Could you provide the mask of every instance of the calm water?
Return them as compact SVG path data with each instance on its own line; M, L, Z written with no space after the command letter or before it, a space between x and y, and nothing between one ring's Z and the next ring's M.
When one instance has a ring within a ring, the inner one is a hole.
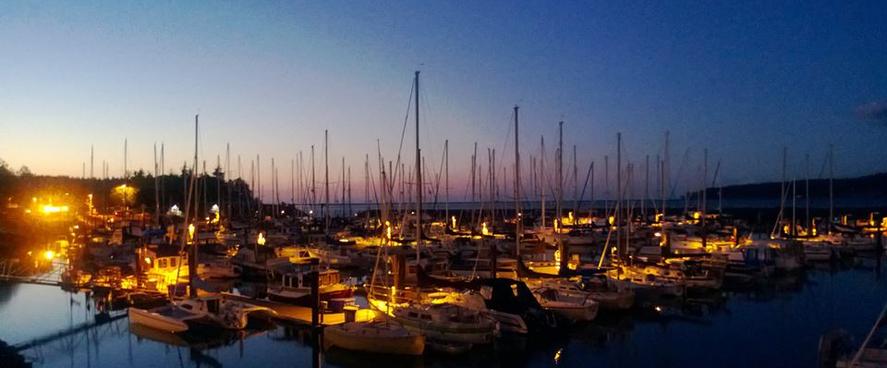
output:
M809 367L817 365L817 346L820 335L833 328L842 328L859 337L867 332L887 298L887 282L875 271L875 260L856 260L837 269L813 269L801 275L771 280L768 286L740 292L735 291L663 306L663 314L644 313L604 318L557 338L544 341L510 342L457 358L436 356L399 360L392 358L332 351L321 357L324 366L335 367L365 366L370 363L383 363L387 366L443 367L473 366L544 367L556 365L568 367L592 366L731 367L765 366L792 367ZM303 328L281 326L251 330L247 336L215 334L211 336L187 336L183 338L132 329L124 318L22 352L35 366L58 367L166 367L311 366L313 355L308 331ZM86 322L94 321L94 308L83 293L69 293L50 286L0 284L0 338L10 344L18 344Z

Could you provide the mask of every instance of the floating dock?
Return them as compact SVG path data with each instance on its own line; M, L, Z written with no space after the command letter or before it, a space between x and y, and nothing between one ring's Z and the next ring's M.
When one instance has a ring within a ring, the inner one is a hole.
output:
M310 325L312 321L311 308L284 303L272 301L265 299L251 298L246 296L228 293L222 293L222 297L228 299L253 304L257 306L266 307L277 312L277 319L298 324ZM345 318L344 313L320 313L319 320L322 325L335 325L345 323Z

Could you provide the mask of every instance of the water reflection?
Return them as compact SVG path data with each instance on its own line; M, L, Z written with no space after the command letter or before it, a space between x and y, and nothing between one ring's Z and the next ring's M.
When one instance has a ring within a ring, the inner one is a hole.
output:
M834 328L842 328L859 337L865 333L882 305L887 286L878 273L878 259L859 258L812 268L805 272L780 275L762 282L705 294L690 294L683 298L665 298L649 301L626 313L602 314L593 323L574 326L560 335L502 339L494 346L455 357L432 353L421 357L396 358L334 349L324 352L317 349L319 337L309 328L295 325L252 322L245 333L215 329L195 329L184 334L172 334L130 324L123 314L124 300L114 292L71 292L48 286L0 283L0 339L11 345L19 347L61 332L77 330L16 352L38 366L63 367L138 367L161 366L201 367L244 366L307 366L352 367L377 362L396 367L450 367L473 366L543 367L556 364L564 366L639 366L643 365L670 366L808 366L816 364L818 337ZM217 286L250 295L262 294L261 284L222 283Z

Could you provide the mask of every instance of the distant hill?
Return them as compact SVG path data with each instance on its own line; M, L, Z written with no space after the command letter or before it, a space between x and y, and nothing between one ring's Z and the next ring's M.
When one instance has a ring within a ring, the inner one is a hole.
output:
M852 178L835 178L833 182L834 198L847 198L882 199L887 199L887 173L880 173L872 175ZM768 182L764 183L746 184L726 186L722 188L724 197L736 199L737 198L757 199L764 198L778 198L781 191L781 182ZM810 179L809 184L811 198L828 198L829 192L829 179ZM796 194L803 197L805 191L805 183L803 179L796 181ZM708 188L708 196L716 196L719 188ZM788 182L789 190L792 183Z

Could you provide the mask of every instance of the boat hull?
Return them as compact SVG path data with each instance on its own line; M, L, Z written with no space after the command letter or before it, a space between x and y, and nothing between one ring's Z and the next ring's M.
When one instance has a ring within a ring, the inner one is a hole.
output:
M325 328L323 336L323 345L324 349L329 349L335 347L347 350L374 353L398 355L411 355L415 356L423 354L425 349L425 337L419 334L409 334L401 336L386 336L377 333L373 333L372 329L363 330L359 332L349 331L338 326Z
M136 308L129 308L128 313L129 319L131 324L136 324L167 332L178 333L187 331L189 327L185 322L147 310Z

